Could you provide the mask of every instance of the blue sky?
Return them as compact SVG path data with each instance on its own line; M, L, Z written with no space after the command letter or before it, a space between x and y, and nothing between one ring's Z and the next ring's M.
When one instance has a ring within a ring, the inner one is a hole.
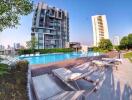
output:
M132 33L132 0L44 0L44 2L52 6L54 6L68 11L70 20L69 19L70 29L70 41L75 41L80 42L84 44L88 44L88 45L92 43L92 29L91 16L98 14L104 14L106 15L108 24L110 38L111 40L113 36L117 35L121 37L128 34L128 33ZM11 45L15 42L19 42L23 44L25 43L23 42L30 40L31 27L32 21L32 14L31 14L27 16L22 16L20 22L21 25L16 28L11 29L7 29L0 33L0 43L4 44L5 45ZM35 3L36 3L43 0L35 0L34 4Z

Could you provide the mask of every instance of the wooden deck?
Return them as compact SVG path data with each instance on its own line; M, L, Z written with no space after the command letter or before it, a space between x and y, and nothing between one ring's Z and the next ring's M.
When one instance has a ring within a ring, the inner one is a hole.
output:
M62 93L62 95L60 95L60 99L58 99L56 100L61 100L63 97L63 100L72 100L71 99L74 95L78 96L78 100L132 100L132 63L130 63L127 59L123 59L123 64L122 64L118 66L118 70L110 68L109 66L105 72L105 76L104 76L102 84L100 84L100 86L99 90L89 95L87 92L83 93L74 94L70 93ZM33 65L32 68L32 76L36 76L41 75L47 73L51 73L51 70L56 68L63 67L71 68L75 66L79 65L85 62L90 61L94 59L101 59L97 57L86 58L86 57L84 58L80 58L76 59L68 60L61 62L54 63L50 64L42 65ZM53 97L51 100L55 100ZM56 97L58 98L58 96ZM68 99L67 97L68 95ZM70 95L71 94L73 95ZM64 98L65 96L65 99Z

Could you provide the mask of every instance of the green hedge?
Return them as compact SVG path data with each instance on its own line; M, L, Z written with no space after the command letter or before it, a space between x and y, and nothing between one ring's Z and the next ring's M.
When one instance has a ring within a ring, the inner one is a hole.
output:
M104 50L98 47L94 47L91 49L95 52L97 52L106 53L110 51L111 50Z
M21 55L22 54L34 54L35 52L39 52L40 54L51 53L60 53L73 52L73 49L69 48L55 48L53 49L34 49L36 50L26 49L20 50L17 52Z

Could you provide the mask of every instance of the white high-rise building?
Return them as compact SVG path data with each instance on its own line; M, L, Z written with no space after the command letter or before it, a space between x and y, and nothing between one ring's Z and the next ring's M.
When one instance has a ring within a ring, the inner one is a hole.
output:
M108 29L107 20L105 15L94 15L96 16L92 16L92 20L93 30L93 46L98 46L98 42L99 43L101 39L109 39L109 34Z
M118 46L116 45L120 45L120 37L118 36L114 36L113 41L113 45Z

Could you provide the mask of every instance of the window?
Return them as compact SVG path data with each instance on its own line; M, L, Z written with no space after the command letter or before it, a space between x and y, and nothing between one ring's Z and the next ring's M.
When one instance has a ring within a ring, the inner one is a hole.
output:
M50 30L46 29L48 30L45 30L46 33L50 33Z
M38 29L38 33L39 32L43 33L43 29Z
M51 9L50 14L52 16L54 16L55 12L53 9Z
M44 15L45 13L45 9L41 9L41 14Z
M61 17L61 13L60 11L58 17L62 18Z
M43 34L41 32L39 35L38 33L38 38L39 40L43 40Z
M43 44L43 40L39 40L39 44Z

